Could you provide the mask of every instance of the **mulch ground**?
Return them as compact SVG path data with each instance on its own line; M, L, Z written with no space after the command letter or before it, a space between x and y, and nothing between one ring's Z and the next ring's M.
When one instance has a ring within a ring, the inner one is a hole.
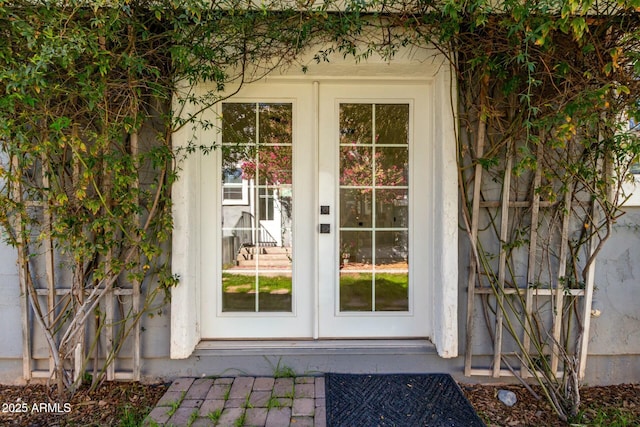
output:
M167 389L167 385L161 384L154 385L126 382L106 382L93 392L85 387L76 392L72 398L56 407L55 396L50 395L46 386L41 384L32 384L24 386L10 386L0 385L0 426L54 427L59 426L139 426ZM61 413L55 413L58 408Z
M472 404L483 421L489 426L547 426L551 427L584 426L640 426L640 384L631 384L597 387L583 387L580 392L581 402L579 418L571 424L563 422L556 416L551 407L544 399L536 400L531 393L522 386L517 385L499 386L471 385L460 384L463 391ZM499 389L511 390L517 395L517 403L510 408L497 399ZM537 392L541 391L536 387L532 387Z
M0 386L0 426L44 426L48 427L63 426L137 426L165 392L167 386L163 384L152 385L135 383L113 382L104 384L91 393L86 387L80 390L64 405L59 406L63 413L52 413L56 409L45 386L33 384L25 386ZM566 427L570 425L559 420L545 401L535 399L524 387L515 385L493 386L461 384L461 388L487 426L554 426ZM628 384L602 387L586 387L581 390L581 418L575 426L640 426L640 385ZM516 393L518 400L514 407L508 407L496 398L499 389L507 389Z

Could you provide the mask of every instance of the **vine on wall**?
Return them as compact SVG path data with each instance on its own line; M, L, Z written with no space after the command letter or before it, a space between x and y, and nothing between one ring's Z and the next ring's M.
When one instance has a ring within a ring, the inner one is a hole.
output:
M456 39L462 110L460 147L461 192L464 196L464 212L474 254L471 285L493 289L494 299L483 297L485 315L501 318L513 342L510 362L525 368L520 372L536 378L546 398L564 421L577 416L580 401L579 382L585 359L580 360L588 339L588 317L595 259L611 232L611 226L622 213L619 207L626 196L621 187L640 145L637 133L629 128L629 118L638 115L638 22L635 7L623 7L619 4L568 2L557 8L538 4L534 9L515 3L506 3L500 14L478 12ZM528 301L525 292L508 293L510 289L554 290L546 297ZM500 201L493 208L474 209L474 197L480 202L492 200ZM494 364L510 366L507 355L493 360ZM494 339L499 329L489 321L490 336ZM552 360L559 359L560 378ZM504 209L506 202L515 207L520 202L519 208ZM472 234L475 215L478 233ZM540 212L533 213L535 199ZM475 186L482 176L483 184ZM476 164L483 170L478 175Z

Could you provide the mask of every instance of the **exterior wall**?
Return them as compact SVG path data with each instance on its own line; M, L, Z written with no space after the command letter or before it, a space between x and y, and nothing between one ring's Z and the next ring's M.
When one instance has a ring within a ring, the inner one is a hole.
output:
M460 232L458 250L458 354L463 356L446 359L439 356L434 346L427 343L379 349L362 346L350 349L310 348L293 350L240 348L199 350L182 360L170 360L171 324L178 316L172 316L170 305L164 308L162 314L144 318L142 337L143 376L147 379L167 379L187 375L259 374L264 375L272 374L278 366L287 366L300 373L337 372L450 372L458 379L471 382L491 381L485 377L462 378L463 366L469 250L467 236ZM594 308L600 310L600 317L592 318L586 381L589 385L640 381L640 254L640 207L629 206L626 214L614 225L612 235L600 254L596 268L596 285ZM18 383L22 381L22 343L20 299L15 250L0 242L0 330L0 383ZM199 220L191 216L176 224L175 233L185 233L184 247L173 247L174 252L189 252L194 240L189 234L189 223ZM480 329L475 337L478 347L473 354L484 351L488 354L492 345L485 330ZM195 181L199 164L190 158L182 179ZM197 269L196 260L185 258L190 274L180 277L184 281L196 281ZM456 182L449 182L438 191L450 195L446 200L455 201ZM187 308L200 303L196 286L192 293L183 296ZM183 204L198 204L198 193L183 194ZM438 163L447 167L455 167L455 160L439 154ZM179 315L193 317L193 324L200 324L196 312L187 310ZM446 330L442 346L456 339ZM192 330L184 330L189 340L197 341ZM441 277L456 277L445 271L441 271ZM456 313L451 314L441 313L440 317L456 317ZM449 295L439 297L445 300L456 297ZM442 241L452 241L446 236L441 236ZM199 211L196 205L191 212ZM47 351L38 351L45 356Z
M22 340L20 298L20 291L17 267L17 255L15 250L4 243L0 243L0 322L3 326L0 330L0 374L0 382L14 382L20 379L22 375Z
M589 354L600 355L616 354L627 355L640 355L640 207L627 207L627 213L613 226L612 235L600 254L597 262L593 308L600 311L600 316L592 318L589 350Z
M626 213L613 225L611 236L604 246L597 259L595 271L595 285L593 309L599 311L599 315L591 317L590 335L585 383L590 385L640 382L640 310L640 220L640 207L626 206ZM459 264L460 268L459 281L460 290L459 299L459 342L461 343L460 354L465 352L465 335L466 307L469 253L468 238L465 233L460 233L459 246ZM479 357L479 364L483 363L482 355L490 355L492 347L492 342L481 316L475 318L475 332L473 343L473 355ZM487 356L484 367L490 366L491 360Z
M470 382L490 382L494 380L483 377L463 378L463 358L444 359L439 357L432 346L398 348L394 350L349 349L337 350L320 349L290 352L279 350L200 350L185 360L170 360L170 310L168 305L160 316L144 317L142 337L142 370L145 380L166 379L187 375L272 374L278 365L290 367L301 373L314 373L331 371L354 372L449 372L458 380ZM601 311L600 316L592 319L588 361L585 383L589 385L640 382L640 317L638 307L640 299L640 267L637 260L640 249L640 207L630 208L614 227L612 235L600 255L596 270L595 307ZM20 297L14 249L0 243L0 322L6 326L0 329L0 383L22 383L22 351L20 323ZM460 355L464 354L464 330L466 299L467 254L466 235L460 234L460 270L459 321ZM502 382L509 380L501 377Z

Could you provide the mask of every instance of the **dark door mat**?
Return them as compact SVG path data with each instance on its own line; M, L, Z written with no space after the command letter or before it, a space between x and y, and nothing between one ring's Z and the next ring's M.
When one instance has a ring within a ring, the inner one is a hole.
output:
M326 414L328 427L368 427L379 426L416 427L420 426L441 427L450 426L481 427L485 426L452 377L447 374L425 374L358 375L348 374L326 374Z

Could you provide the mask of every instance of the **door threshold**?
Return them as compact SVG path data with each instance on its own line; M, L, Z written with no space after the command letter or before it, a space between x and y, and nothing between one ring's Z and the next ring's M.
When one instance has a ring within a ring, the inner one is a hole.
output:
M194 356L229 355L241 353L243 355L300 355L311 354L315 355L326 354L437 354L435 346L427 339L422 338L418 339L343 339L305 340L218 340L208 339L200 341L194 352Z

